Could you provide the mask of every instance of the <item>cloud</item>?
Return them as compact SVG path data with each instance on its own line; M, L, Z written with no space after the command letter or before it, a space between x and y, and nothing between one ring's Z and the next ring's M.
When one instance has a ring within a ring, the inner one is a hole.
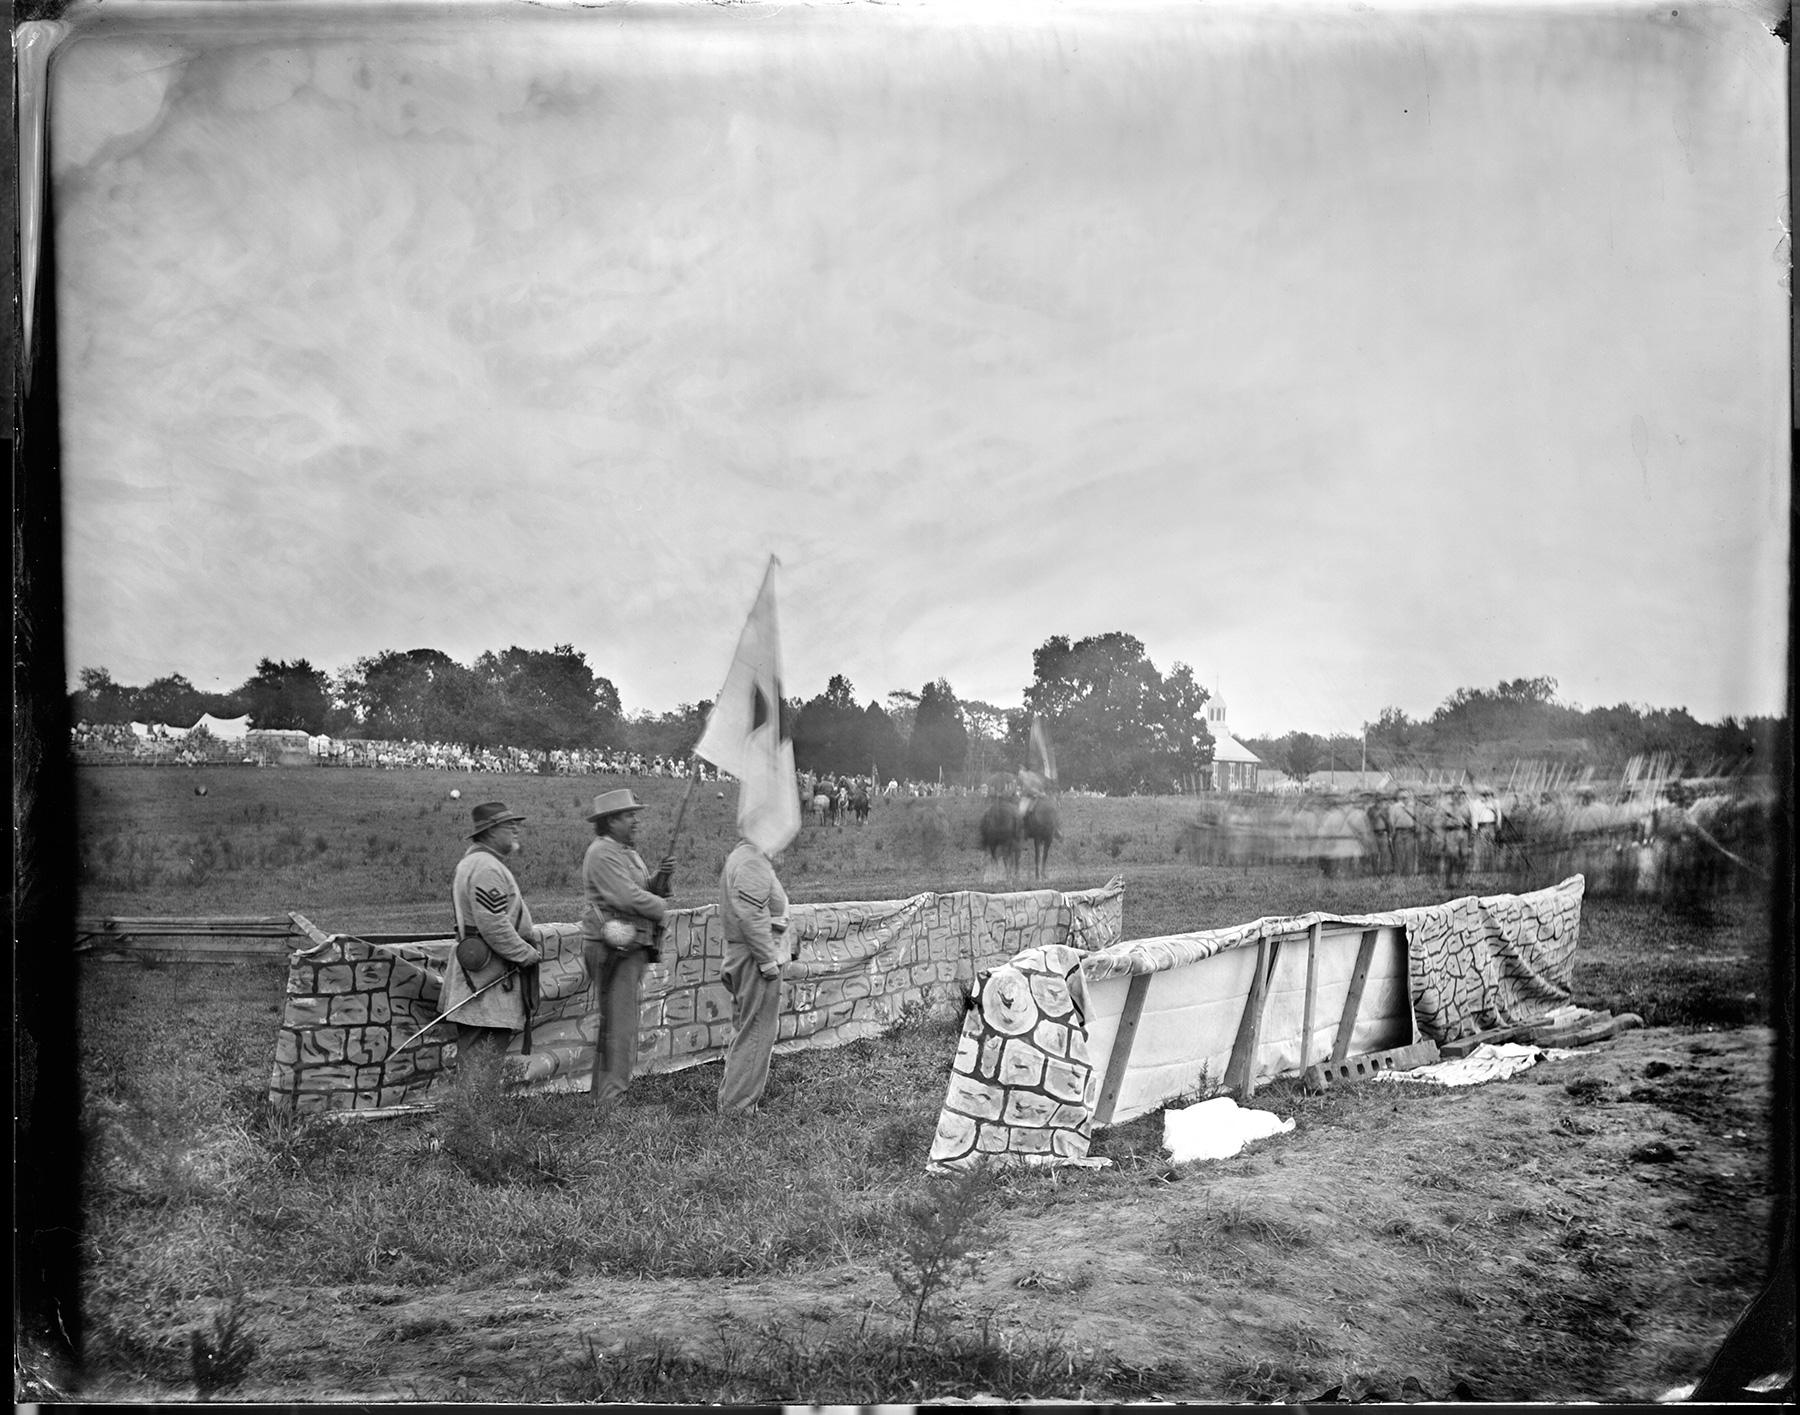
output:
M60 60L57 144L71 663L242 677L265 652L337 665L379 648L431 643L465 659L484 648L574 641L637 707L709 695L768 553L782 554L789 683L808 692L842 669L868 697L944 675L970 696L1014 702L1043 637L1122 629L1226 686L1235 721L1269 729L1350 727L1391 701L1422 712L1458 685L1546 671L1605 696L1688 704L1704 715L1778 708L1784 638L1786 297L1772 263L1785 187L1779 43L1735 11L1703 10L1689 30L1616 14L1503 16L1051 12L951 21L941 12L734 12L703 7L397 34L373 25L320 38L118 29L78 40Z

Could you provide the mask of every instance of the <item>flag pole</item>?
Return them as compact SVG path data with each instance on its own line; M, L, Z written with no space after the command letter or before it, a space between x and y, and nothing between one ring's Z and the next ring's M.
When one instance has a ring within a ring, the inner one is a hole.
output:
M694 788L699 778L699 770L697 767L688 777L687 787L680 804L672 832L669 846L665 854L670 857L674 856L676 844Z

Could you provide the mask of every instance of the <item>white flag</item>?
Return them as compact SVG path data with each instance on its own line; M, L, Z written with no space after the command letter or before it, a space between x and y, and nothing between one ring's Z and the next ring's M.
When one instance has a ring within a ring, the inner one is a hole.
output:
M1043 775L1053 787L1057 782L1057 772L1054 755L1040 715L1034 715L1030 727L1029 738L1031 748L1035 749Z
M784 848L800 831L800 819L793 751L780 679L780 657L774 581L778 561L772 556L722 689L712 707L695 753L739 780L738 827L742 836L770 856Z

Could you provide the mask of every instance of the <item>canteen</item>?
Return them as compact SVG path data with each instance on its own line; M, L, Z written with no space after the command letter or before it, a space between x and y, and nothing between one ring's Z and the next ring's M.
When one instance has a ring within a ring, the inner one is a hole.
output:
M479 973L490 965L495 955L480 933L474 932L458 941L455 951L458 963L469 974Z

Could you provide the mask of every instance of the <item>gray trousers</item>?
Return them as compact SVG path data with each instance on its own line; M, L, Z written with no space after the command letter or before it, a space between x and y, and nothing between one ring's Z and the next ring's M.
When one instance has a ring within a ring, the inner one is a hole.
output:
M644 949L634 948L615 954L608 969L608 948L590 941L585 949L597 984L605 978L598 1002L604 1065L595 1073L592 1098L596 1104L609 1105L618 1101L627 1089L637 1054L641 981L649 963Z
M503 1066L503 1060L515 1033L509 1029L457 1024L458 1085L479 1089L483 1084L498 1084Z
M733 997L733 1037L726 1052L717 1106L722 1114L748 1113L762 1096L768 1080L773 1046L777 1037L781 980L762 977L755 955L748 947L727 941L722 978Z

